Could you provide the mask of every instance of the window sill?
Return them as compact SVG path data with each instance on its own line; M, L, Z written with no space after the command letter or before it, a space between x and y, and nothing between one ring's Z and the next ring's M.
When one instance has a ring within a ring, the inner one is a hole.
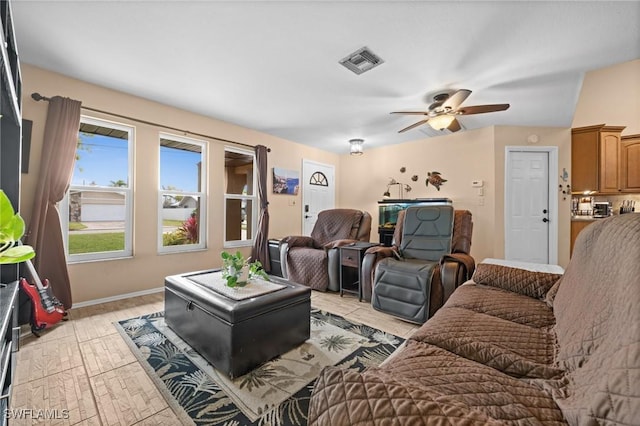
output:
M187 254L201 252L207 252L209 249L205 247L197 247L199 248L195 248L186 250L167 250L159 251L158 250L157 255L162 256L166 255L170 255Z
M132 255L124 255L126 256L114 257L105 258L83 259L79 259L71 260L67 259L67 265L71 265L89 263L102 262L109 261L130 260L134 258L134 256Z
M253 246L253 241L249 240L245 240L241 241L234 241L226 242L223 244L223 248L232 248L249 247Z

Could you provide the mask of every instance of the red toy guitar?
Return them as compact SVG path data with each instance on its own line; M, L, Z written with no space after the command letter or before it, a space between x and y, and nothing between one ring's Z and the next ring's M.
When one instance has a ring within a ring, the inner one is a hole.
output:
M66 320L67 313L62 304L53 294L50 287L47 279L42 283L31 261L26 261L27 268L36 285L30 284L25 278L21 278L20 282L21 286L25 292L31 299L33 308L31 329L33 334L39 338L38 332L51 327L62 320Z

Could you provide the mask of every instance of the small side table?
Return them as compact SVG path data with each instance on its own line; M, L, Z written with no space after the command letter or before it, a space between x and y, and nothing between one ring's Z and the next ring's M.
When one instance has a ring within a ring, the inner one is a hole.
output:
M270 274L280 277L283 277L282 270L280 255L280 239L268 239L268 249L270 260Z
M339 247L340 253L340 296L342 297L344 292L358 294L358 300L362 301L361 277L362 269L362 261L364 254L368 248L376 246L377 244L365 242L358 242Z

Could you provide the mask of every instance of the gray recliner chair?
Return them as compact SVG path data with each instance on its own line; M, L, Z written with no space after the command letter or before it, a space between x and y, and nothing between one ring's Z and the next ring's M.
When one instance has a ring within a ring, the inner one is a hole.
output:
M432 277L436 274L440 274L440 263L443 257L451 254L454 225L454 208L448 204L437 206L413 206L406 209L402 223L401 238L399 244L393 252L395 256L382 259L376 264L371 299L373 308L411 322L423 323L429 318Z

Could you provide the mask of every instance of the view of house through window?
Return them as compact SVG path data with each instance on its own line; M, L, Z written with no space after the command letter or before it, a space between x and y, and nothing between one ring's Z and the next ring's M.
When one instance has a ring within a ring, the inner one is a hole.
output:
M255 178L254 174L255 166L255 156L253 152L245 150L226 148L225 153L225 242L226 246L245 245L252 241L256 227L256 217L257 199L255 191Z
M162 134L160 138L160 172L159 243L160 251L182 251L186 250L204 248L204 224L206 200L205 181L203 177L205 156L204 152L205 146L203 142L184 138L172 135Z
M132 208L131 155L133 139L133 128L105 121L82 117L79 132L75 166L70 187L64 202L68 209L68 215L63 215L63 222L67 222L66 244L70 261L79 261L127 256L131 256L131 214Z

